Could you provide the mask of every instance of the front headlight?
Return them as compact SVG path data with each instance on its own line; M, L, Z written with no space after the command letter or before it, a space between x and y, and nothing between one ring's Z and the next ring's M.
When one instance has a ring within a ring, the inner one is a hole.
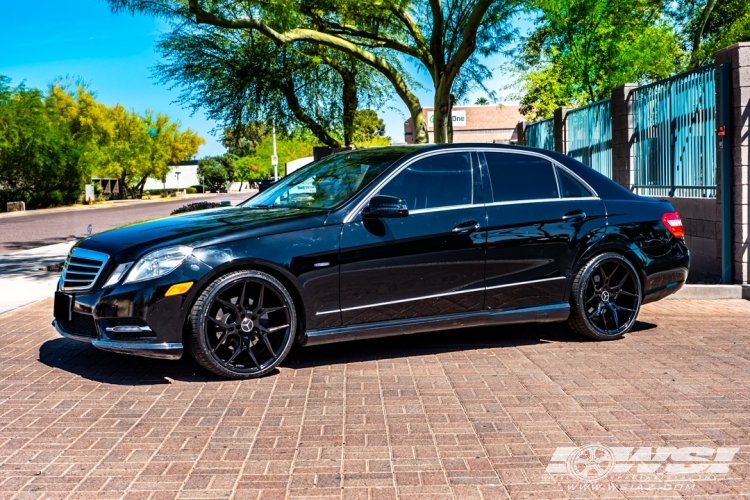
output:
M167 275L179 266L192 252L192 248L185 246L173 246L163 248L149 253L136 262L123 283L125 284L147 280Z

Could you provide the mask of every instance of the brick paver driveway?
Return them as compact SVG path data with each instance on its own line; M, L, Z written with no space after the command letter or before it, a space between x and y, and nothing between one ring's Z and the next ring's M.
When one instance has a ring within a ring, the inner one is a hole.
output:
M595 343L573 337L560 325L530 325L447 332L294 350L279 372L257 381L231 382L210 377L191 361L163 362L111 354L58 337L50 325L51 302L47 301L0 317L0 495L4 498L286 498L315 497L381 499L609 497L647 498L673 496L737 498L750 495L750 301L668 301L644 307L637 330L619 342ZM577 480L566 468L594 458L594 481ZM602 445L592 453L579 450L554 453L558 447L574 448L595 443Z

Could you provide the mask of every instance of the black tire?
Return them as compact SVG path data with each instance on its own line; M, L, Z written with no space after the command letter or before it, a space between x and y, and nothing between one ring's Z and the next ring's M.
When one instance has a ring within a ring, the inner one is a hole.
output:
M261 377L275 369L287 355L294 341L297 329L297 316L292 298L287 290L277 279L266 273L254 270L243 270L230 272L218 278L206 288L193 305L189 318L188 349L193 358L204 368L220 376L235 379L245 379Z
M596 255L582 267L575 276L572 288L571 305L572 311L567 324L574 332L596 340L613 340L621 338L634 326L641 305L642 293L640 277L633 265L622 254L611 252Z

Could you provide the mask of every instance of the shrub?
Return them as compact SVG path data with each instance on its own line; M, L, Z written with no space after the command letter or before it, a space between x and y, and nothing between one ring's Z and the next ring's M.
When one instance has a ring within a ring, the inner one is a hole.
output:
M202 202L198 202L187 204L173 211L170 215L174 215L189 212L210 209L214 208L218 208L222 206L220 203L203 201Z
M197 189L193 187L190 187L186 189L186 193L189 194L195 194L197 193Z

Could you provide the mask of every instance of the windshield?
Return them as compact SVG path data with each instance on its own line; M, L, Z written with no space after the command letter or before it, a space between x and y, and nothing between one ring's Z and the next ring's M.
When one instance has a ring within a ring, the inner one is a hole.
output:
M372 181L397 160L410 151L392 148L372 148L329 156L297 171L282 179L265 191L246 201L242 206L249 207L255 206L268 207L333 209L349 199Z

